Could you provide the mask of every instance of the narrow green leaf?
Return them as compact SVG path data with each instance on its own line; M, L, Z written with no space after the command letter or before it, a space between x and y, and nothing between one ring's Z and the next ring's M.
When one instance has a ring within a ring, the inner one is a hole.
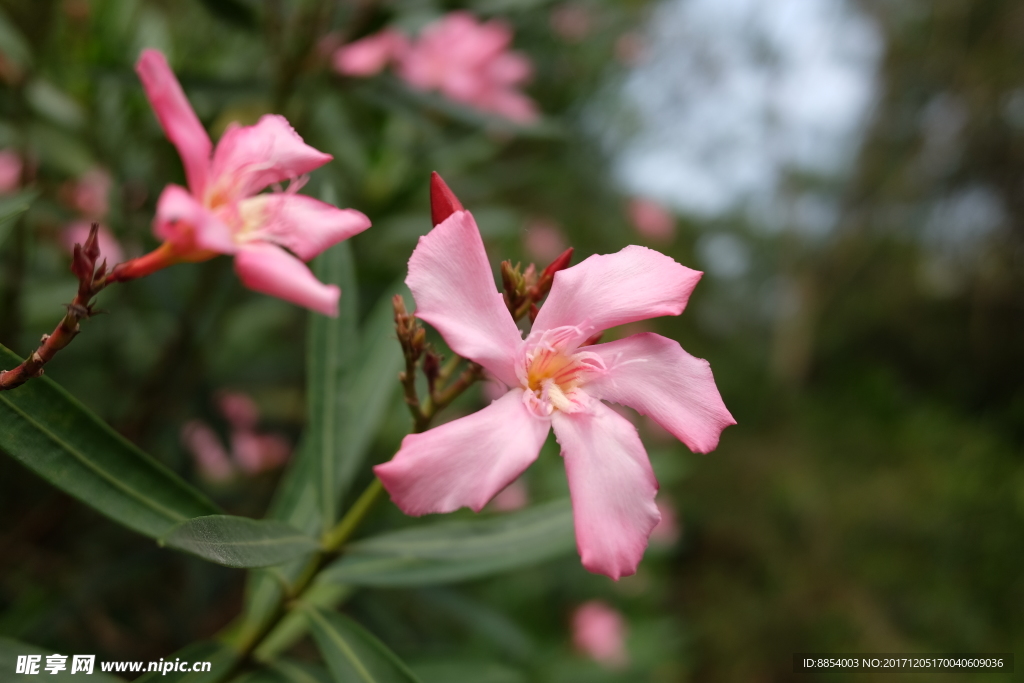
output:
M424 683L527 683L527 678L522 672L496 662L466 660L462 659L426 661L410 665Z
M273 670L281 675L286 683L331 683L331 675L326 669L319 665L303 662L295 662L287 660L278 660L271 665Z
M344 556L325 569L318 580L363 586L408 586L451 583L490 575L543 562L572 552L575 547L572 512L568 499L537 506L520 512L466 521L447 521L421 525L359 541L346 547Z
M0 449L54 485L114 520L140 533L153 537L163 536L175 525L190 518L217 513L217 508L204 496L172 472L127 441L55 383L43 376L11 391L0 392ZM0 345L0 368L12 368L22 361L14 354Z
M355 359L358 341L356 329L358 316L358 295L355 284L354 262L350 247L346 241L322 253L314 262L314 271L321 282L339 285L342 290L340 313L336 319L315 314L311 315L308 333L307 385L309 418L305 447L309 449L316 464L313 469L314 481L318 483L321 518L324 525L329 526L337 520L342 447L345 437L341 412L343 404L346 374Z
M411 670L379 640L355 622L345 616L311 607L304 609L314 638L333 676L336 683L402 683L419 682Z
M187 646L173 655L165 658L165 661L187 662L193 665L198 662L210 662L209 672L170 672L166 674L156 671L147 673L136 679L134 683L219 683L228 677L238 659L238 652L223 644L210 641L201 641Z
M256 658L262 661L272 661L304 637L308 630L308 620L300 613L291 611L281 621L264 639L255 652ZM332 610L349 598L355 591L354 587L338 584L316 583L305 592L302 599L305 604L326 610Z
M72 666L72 658L74 654L92 654L90 653L71 653L55 652L7 638L0 637L0 679L6 682L15 683L44 680L56 683L72 683L83 680L83 673L71 674ZM18 656L38 655L42 657L38 673L34 675L26 674L17 674ZM93 683L122 683L123 679L101 672L99 659L94 663L94 671L92 675L84 679ZM55 654L67 655L66 669L56 674L51 674L44 668L47 662L46 657Z
M1 246L9 234L18 217L30 208L31 205L38 195L37 191L32 190L23 192L7 197L0 198L0 244Z
M160 540L165 545L192 553L215 563L231 567L244 568L276 566L301 557L317 550L318 542L289 525L275 520L258 520L225 515L214 515L190 519L176 526Z

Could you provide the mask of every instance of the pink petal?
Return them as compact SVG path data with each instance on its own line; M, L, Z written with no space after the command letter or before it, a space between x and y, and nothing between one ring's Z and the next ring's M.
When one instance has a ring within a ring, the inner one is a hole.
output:
M248 126L230 125L220 140L214 153L211 170L211 201L215 202L248 197L272 184L294 179L315 169L330 161L333 157L306 145L283 116L265 114L256 125Z
M196 195L201 195L205 188L212 145L210 139L187 99L163 54L156 50L148 49L143 51L135 67L152 107L167 137L176 147L182 160L189 186Z
M124 259L123 251L119 243L106 226L100 225L97 235L97 243L100 249L100 258L98 262L106 261L109 267L121 263ZM76 244L84 244L91 230L91 223L84 221L80 221L67 226L64 230L62 236L62 242L67 249L72 252Z
M590 412L567 413L557 410L552 416L552 424L564 457L574 514L577 545L583 565L588 571L606 575L616 580L634 573L644 553L649 535L660 519L654 500L658 484L635 427L604 404L594 401Z
M622 614L605 603L593 599L577 608L572 617L572 634L574 646L596 661L610 668L622 668L629 662L625 646L626 630L625 621Z
M244 472L251 475L256 474L264 469L263 460L263 447L260 435L250 430L236 430L231 433L231 447L234 460Z
M245 286L255 291L277 297L332 317L337 317L340 289L335 285L326 285L318 281L310 269L298 259L275 245L255 241L241 248L235 256L235 270Z
M653 333L641 333L613 342L591 346L587 350L600 356L607 368L607 373L588 383L584 389L591 396L628 406L651 418L696 452L710 452L716 448L722 429L736 423L724 404L716 385L708 361L692 357L675 341Z
M408 41L402 33L392 29L388 29L341 47L333 53L332 63L336 71L342 74L352 76L370 76L380 72L392 58L403 53L408 46Z
M284 246L304 261L309 261L326 249L368 228L371 222L363 213L350 209L340 209L307 196L288 193L270 193L256 196L242 201L239 205L246 224L258 225L255 234L258 238Z
M511 386L519 385L513 365L514 356L521 341L521 335L495 286L479 230L469 211L457 211L421 238L409 261L409 274L406 280L417 303L416 315L437 329L454 352L482 365L500 380Z
M154 222L154 232L157 237L174 245L175 249L187 259L192 254L198 255L202 252L213 252L227 254L234 253L237 248L230 228L197 201L186 189L176 185L167 185L158 200Z
M633 198L628 205L628 215L634 227L639 234L650 239L667 243L673 239L675 232L675 219L671 213L660 204L652 200L644 198Z
M543 305L533 327L534 331L566 326L580 327L581 331L592 333L631 322L667 315L678 315L684 308L702 273L682 266L663 254L644 247L629 246L614 254L592 256L577 265L556 273L548 299Z
M522 390L513 390L483 410L419 434L410 434L403 440L401 448L391 461L377 466L373 469L398 507L410 515L451 512L466 505L478 513L490 499L516 479L537 457L547 435L550 422L532 416L523 405Z

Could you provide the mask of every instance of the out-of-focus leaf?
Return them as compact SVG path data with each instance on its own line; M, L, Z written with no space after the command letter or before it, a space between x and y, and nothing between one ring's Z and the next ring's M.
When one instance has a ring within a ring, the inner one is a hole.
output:
M419 681L411 670L379 640L355 622L345 616L311 607L303 610L309 621L312 634L333 676L336 683L409 683Z
M165 661L174 661L179 660L192 663L203 662L210 662L210 672L169 672L165 675L161 672L150 672L136 679L135 683L205 683L218 683L226 679L238 658L237 652L224 644L210 641L203 641L189 645L165 659Z
M29 138L32 149L37 153L41 163L45 166L70 176L80 176L89 170L95 163L91 151L76 136L57 127L38 120L29 125Z
M26 86L25 93L26 100L35 112L56 123L70 129L79 129L85 121L86 116L82 106L72 98L52 84L41 79L36 79Z
M38 191L33 190L18 193L12 196L0 198L0 245L2 245L6 238L10 233L12 227L19 216L30 208L31 205L38 195Z
M47 681L52 681L56 683L72 683L83 680L83 673L71 674L72 666L72 655L85 653L67 653L66 669L56 674L52 674L45 670L46 663L46 656L54 654L64 654L42 649L37 646L2 637L0 637L0 669L3 681L13 683L26 683L30 681L38 681L42 677ZM34 675L16 673L18 657L26 655L42 655L38 673ZM91 683L121 683L123 679L101 672L98 661L94 668L94 673L86 678Z
M0 53L13 62L22 70L32 66L32 56L29 44L2 9L0 9Z
M221 565L239 568L264 567L279 565L311 553L318 548L318 542L289 525L275 520L258 520L225 515L214 515L190 519L176 526L160 540L166 545L189 552Z
M496 662L476 661L469 661L452 659L415 663L410 664L410 668L414 671L423 683L527 683L527 678L522 672Z
M321 665L304 662L298 662L287 660L278 660L271 665L272 669L281 676L286 683L331 683L331 674Z
M357 347L358 294L356 290L354 264L351 248L346 241L326 251L315 260L313 269L319 280L325 283L339 285L342 291L339 315L335 319L311 313L308 335L307 375L309 420L305 437L305 446L313 457L314 466L308 473L317 485L322 521L325 528L334 523L338 516L339 490L347 422L344 414L346 395L346 375L355 360Z
M0 393L0 449L54 485L123 525L151 537L161 537L175 525L190 518L217 513L217 508L204 496L172 472L127 441L55 383L42 376L14 390ZM22 360L0 345L0 367L13 368Z
M245 28L255 28L258 24L255 12L251 6L239 0L200 0L201 4L214 16L228 23Z
M571 553L575 547L572 512L568 500L540 505L520 512L470 521L448 521L418 526L369 538L347 546L345 555L325 570L319 580L367 586L406 586L449 583L481 577L531 565Z
M267 636L256 650L255 656L262 661L272 661L305 636L308 629L308 620L300 613L290 611ZM356 590L351 586L335 584L317 583L310 587L303 596L303 603L326 610L334 609L348 598Z

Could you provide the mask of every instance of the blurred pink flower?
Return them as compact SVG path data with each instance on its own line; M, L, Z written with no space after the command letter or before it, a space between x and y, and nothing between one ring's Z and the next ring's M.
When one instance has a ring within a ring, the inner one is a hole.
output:
M281 115L264 115L255 126L230 125L215 149L162 54L155 50L145 50L135 66L157 117L170 141L176 146L184 164L189 189L169 184L158 200L153 232L165 243L153 253L127 263L119 274L121 280L140 277L175 263L207 260L219 254L234 254L236 273L248 288L298 304L327 315L337 316L339 287L320 283L303 261L307 261L329 247L366 229L371 224L364 214L351 209L341 210L312 198L296 194L298 179L333 158L308 146ZM264 188L289 180L294 181L287 192L257 194Z
M675 217L660 204L652 200L644 198L634 198L628 204L628 215L634 227L639 234L652 240L660 242L670 242L675 234Z
M564 252L568 248L568 243L563 232L555 221L545 218L538 218L529 222L525 228L524 243L527 254L536 261L542 264L548 263Z
M631 31L620 35L616 41L614 51L616 59L622 64L626 66L634 66L645 60L647 52L647 42L641 34L635 31Z
M334 53L332 61L335 70L344 75L360 77L372 76L383 70L391 61L401 58L409 47L409 42L405 35L394 29L387 29L380 32L338 48Z
M122 262L124 258L124 254L120 244L105 225L100 224L97 236L97 240L101 255L100 260L105 260L109 267ZM77 221L66 227L62 234L62 243L72 253L75 245L84 243L88 236L91 229L91 223L86 221Z
M182 441L185 447L192 455L202 476L206 479L215 482L225 481L233 476L234 469L220 440L212 428L200 421L195 420L187 423L183 426L181 433Z
M428 25L413 42L394 29L389 29L342 47L334 54L333 67L344 75L365 76L377 73L390 61L395 63L399 75L413 87L420 90L439 91L451 99L490 113L494 113L519 123L531 123L539 117L535 103L517 89L532 76L532 64L523 54L507 50L513 38L511 29L505 23L496 20L480 23L468 12L457 11L450 13Z
M66 184L63 193L67 203L88 219L97 220L105 217L109 209L109 194L113 184L111 177L105 170L97 167L92 169L77 180Z
M592 20L591 11L586 5L575 3L566 3L552 11L550 21L552 28L559 37L568 42L581 42L590 34L592 27Z
M654 500L658 485L635 427L602 402L620 403L652 416L694 451L707 452L716 448L722 429L735 422L721 400L708 363L687 354L676 342L655 334L639 334L615 342L580 347L596 332L638 320L681 313L701 275L652 250L632 245L615 254L595 256L556 274L550 293L525 341L496 290L479 230L470 212L458 209L422 238L411 257L406 281L417 303L417 316L437 329L454 352L477 363L512 389L483 410L426 432L407 436L392 460L374 468L395 503L409 515L450 512L466 505L477 512L533 463L552 427L561 445L573 504L577 544L584 568L617 579L635 572L659 516Z
M220 412L235 430L254 430L259 420L259 410L256 404L250 396L239 392L222 392L219 396L217 402Z
M572 632L573 642L577 649L608 668L625 668L629 660L625 645L626 631L625 621L621 613L601 601L594 600L585 603L576 609L572 616Z
M217 399L218 408L231 427L230 437L231 457L229 461L224 447L214 431L202 421L190 421L183 429L183 441L207 479L219 481L231 478L239 470L248 475L253 475L282 466L289 458L292 450L289 442L280 435L260 433L255 429L259 420L259 411L254 401L248 396L239 392L222 392Z
M0 195L14 193L20 186L23 167L23 163L20 156L12 150L8 149L0 150Z
M673 503L668 499L663 496L655 502L662 518L653 531L651 537L651 543L663 546L672 546L678 541L681 535L682 531L678 521L678 517L676 509Z
M508 512L518 510L526 507L529 503L529 491L525 483L522 479L517 479L510 484L495 496L491 502L491 507L497 511Z

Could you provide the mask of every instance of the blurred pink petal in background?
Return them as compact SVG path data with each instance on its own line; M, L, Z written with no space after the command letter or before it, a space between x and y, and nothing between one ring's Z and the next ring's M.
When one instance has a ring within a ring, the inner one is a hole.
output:
M652 532L651 539L652 544L666 547L674 545L680 538L682 531L675 506L669 499L663 495L655 501L661 517L659 522Z
M68 204L86 218L95 220L105 217L109 210L109 195L113 182L108 172L98 167L90 170L78 179L66 185L63 194Z
M97 239L101 255L101 261L105 259L109 267L122 262L124 258L124 253L119 243L106 226L100 224ZM91 228L91 223L86 221L78 221L66 227L62 234L62 242L69 251L73 251L75 244L84 244L88 236Z
M238 392L224 392L219 395L217 402L220 411L235 430L251 430L255 428L259 420L259 410L252 398L245 394Z
M0 195L12 193L18 189L21 183L23 164L20 156L12 150L6 149L0 151Z
M573 642L577 649L601 664L609 668L623 668L628 665L629 660L625 645L626 631L625 621L621 613L601 601L594 600L583 604L574 611L572 618L572 632Z
M202 477L213 482L225 481L233 476L234 469L220 440L212 428L200 421L196 420L186 423L183 427L181 433L182 442L185 447L192 455Z
M569 3L560 6L552 11L550 21L552 28L557 35L564 40L571 43L581 42L591 33L593 20L591 12L586 5L575 3Z
M388 29L338 48L334 53L332 61L335 70L344 75L360 77L372 76L380 72L392 61L400 57L409 48L409 41L402 33L393 29Z
M526 507L529 503L529 491L527 486L522 479L517 479L510 484L493 498L491 502L491 507L495 510L505 512L515 511Z
M635 230L642 236L658 242L669 242L675 237L675 217L659 203L646 198L633 198L628 205L628 216Z
M568 247L568 241L557 223L553 220L546 218L538 218L532 220L526 225L524 237L524 246L529 257L540 264L547 264L565 251Z

